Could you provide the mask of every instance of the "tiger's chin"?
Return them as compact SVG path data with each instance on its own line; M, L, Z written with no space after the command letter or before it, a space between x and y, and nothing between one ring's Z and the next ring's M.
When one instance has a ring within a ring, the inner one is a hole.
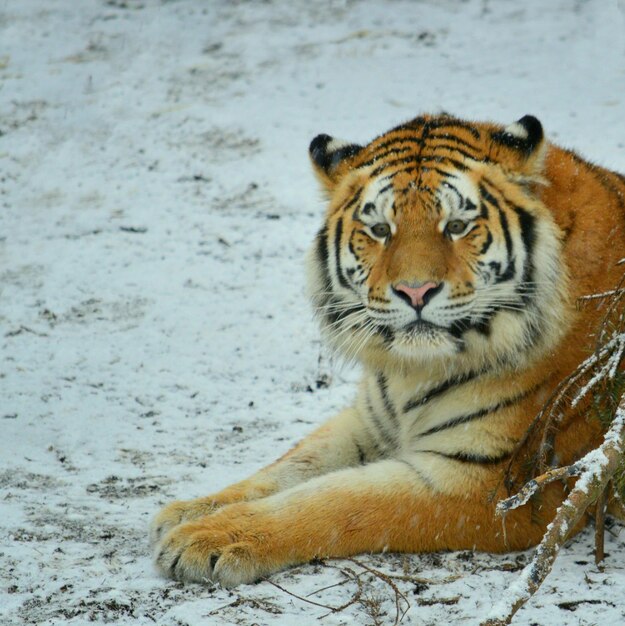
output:
M390 346L391 352L405 359L420 361L430 361L453 356L459 353L459 343L445 328L422 322L415 322L396 333Z

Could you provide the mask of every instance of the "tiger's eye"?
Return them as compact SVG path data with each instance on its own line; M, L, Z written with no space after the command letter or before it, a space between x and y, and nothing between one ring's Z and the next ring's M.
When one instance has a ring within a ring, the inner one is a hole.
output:
M446 230L448 234L458 235L465 231L466 225L464 221L458 219L454 219L449 221L446 226Z
M386 223L379 223L371 226L371 232L377 237L383 239L387 238L391 232L390 226Z

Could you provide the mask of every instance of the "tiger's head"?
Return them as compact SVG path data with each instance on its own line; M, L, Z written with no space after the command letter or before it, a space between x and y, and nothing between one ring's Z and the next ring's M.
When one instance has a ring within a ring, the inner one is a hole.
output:
M349 357L428 363L462 359L474 363L516 363L547 351L562 335L567 308L567 276L561 261L562 235L549 210L540 201L543 163L547 147L539 120L528 115L508 127L463 121L447 115L421 116L384 134L364 147L319 134L310 145L311 162L329 201L326 218L309 256L309 285L314 304L332 344Z

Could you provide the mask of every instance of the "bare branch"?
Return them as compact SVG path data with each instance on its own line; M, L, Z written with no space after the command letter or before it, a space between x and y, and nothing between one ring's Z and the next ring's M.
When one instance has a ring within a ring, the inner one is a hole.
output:
M581 460L578 462L566 467L552 469L542 475L531 480L515 495L501 501L497 505L496 512L501 515L526 504L533 495L540 489L557 480L563 480L571 477L580 475L585 468Z
M588 508L602 495L621 463L625 442L625 396L622 398L613 421L600 446L583 457L580 461L585 467L568 497L558 510L554 519L550 524L530 563L526 567L505 596L492 610L488 618L480 626L501 626L509 623L514 615L538 589L550 571L559 550Z
M605 529L605 522L606 506L609 489L609 485L606 485L596 502L595 521L595 563L598 567L604 559L605 555L604 547Z
M602 293L598 293L587 295L580 296L578 299L581 300L586 300L601 299L613 296L619 294L623 293L623 289L613 289L615 290L610 290Z

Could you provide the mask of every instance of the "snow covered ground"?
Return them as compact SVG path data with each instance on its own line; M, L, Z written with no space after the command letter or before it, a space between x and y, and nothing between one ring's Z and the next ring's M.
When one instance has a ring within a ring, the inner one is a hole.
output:
M168 500L209 494L261 467L350 400L356 373L324 359L303 287L303 255L319 224L323 206L308 164L307 143L320 131L361 142L422 111L443 109L462 116L508 123L529 112L539 117L552 138L607 166L625 171L625 3L606 0L421 0L264 0L0 0L0 624L85 624L89 623L188 625L393 624L397 612L393 587L365 571L364 565L395 575L410 574L433 582L396 581L405 624L477 624L525 564L528 554L493 556L479 554L387 555L306 565L234 591L168 582L155 573L146 541L151 516ZM539 594L516 616L517 625L625 624L625 534L613 528L604 572L593 566L591 531L571 541ZM348 603L357 589L358 574L363 595L340 613L308 603L284 591L335 607Z

